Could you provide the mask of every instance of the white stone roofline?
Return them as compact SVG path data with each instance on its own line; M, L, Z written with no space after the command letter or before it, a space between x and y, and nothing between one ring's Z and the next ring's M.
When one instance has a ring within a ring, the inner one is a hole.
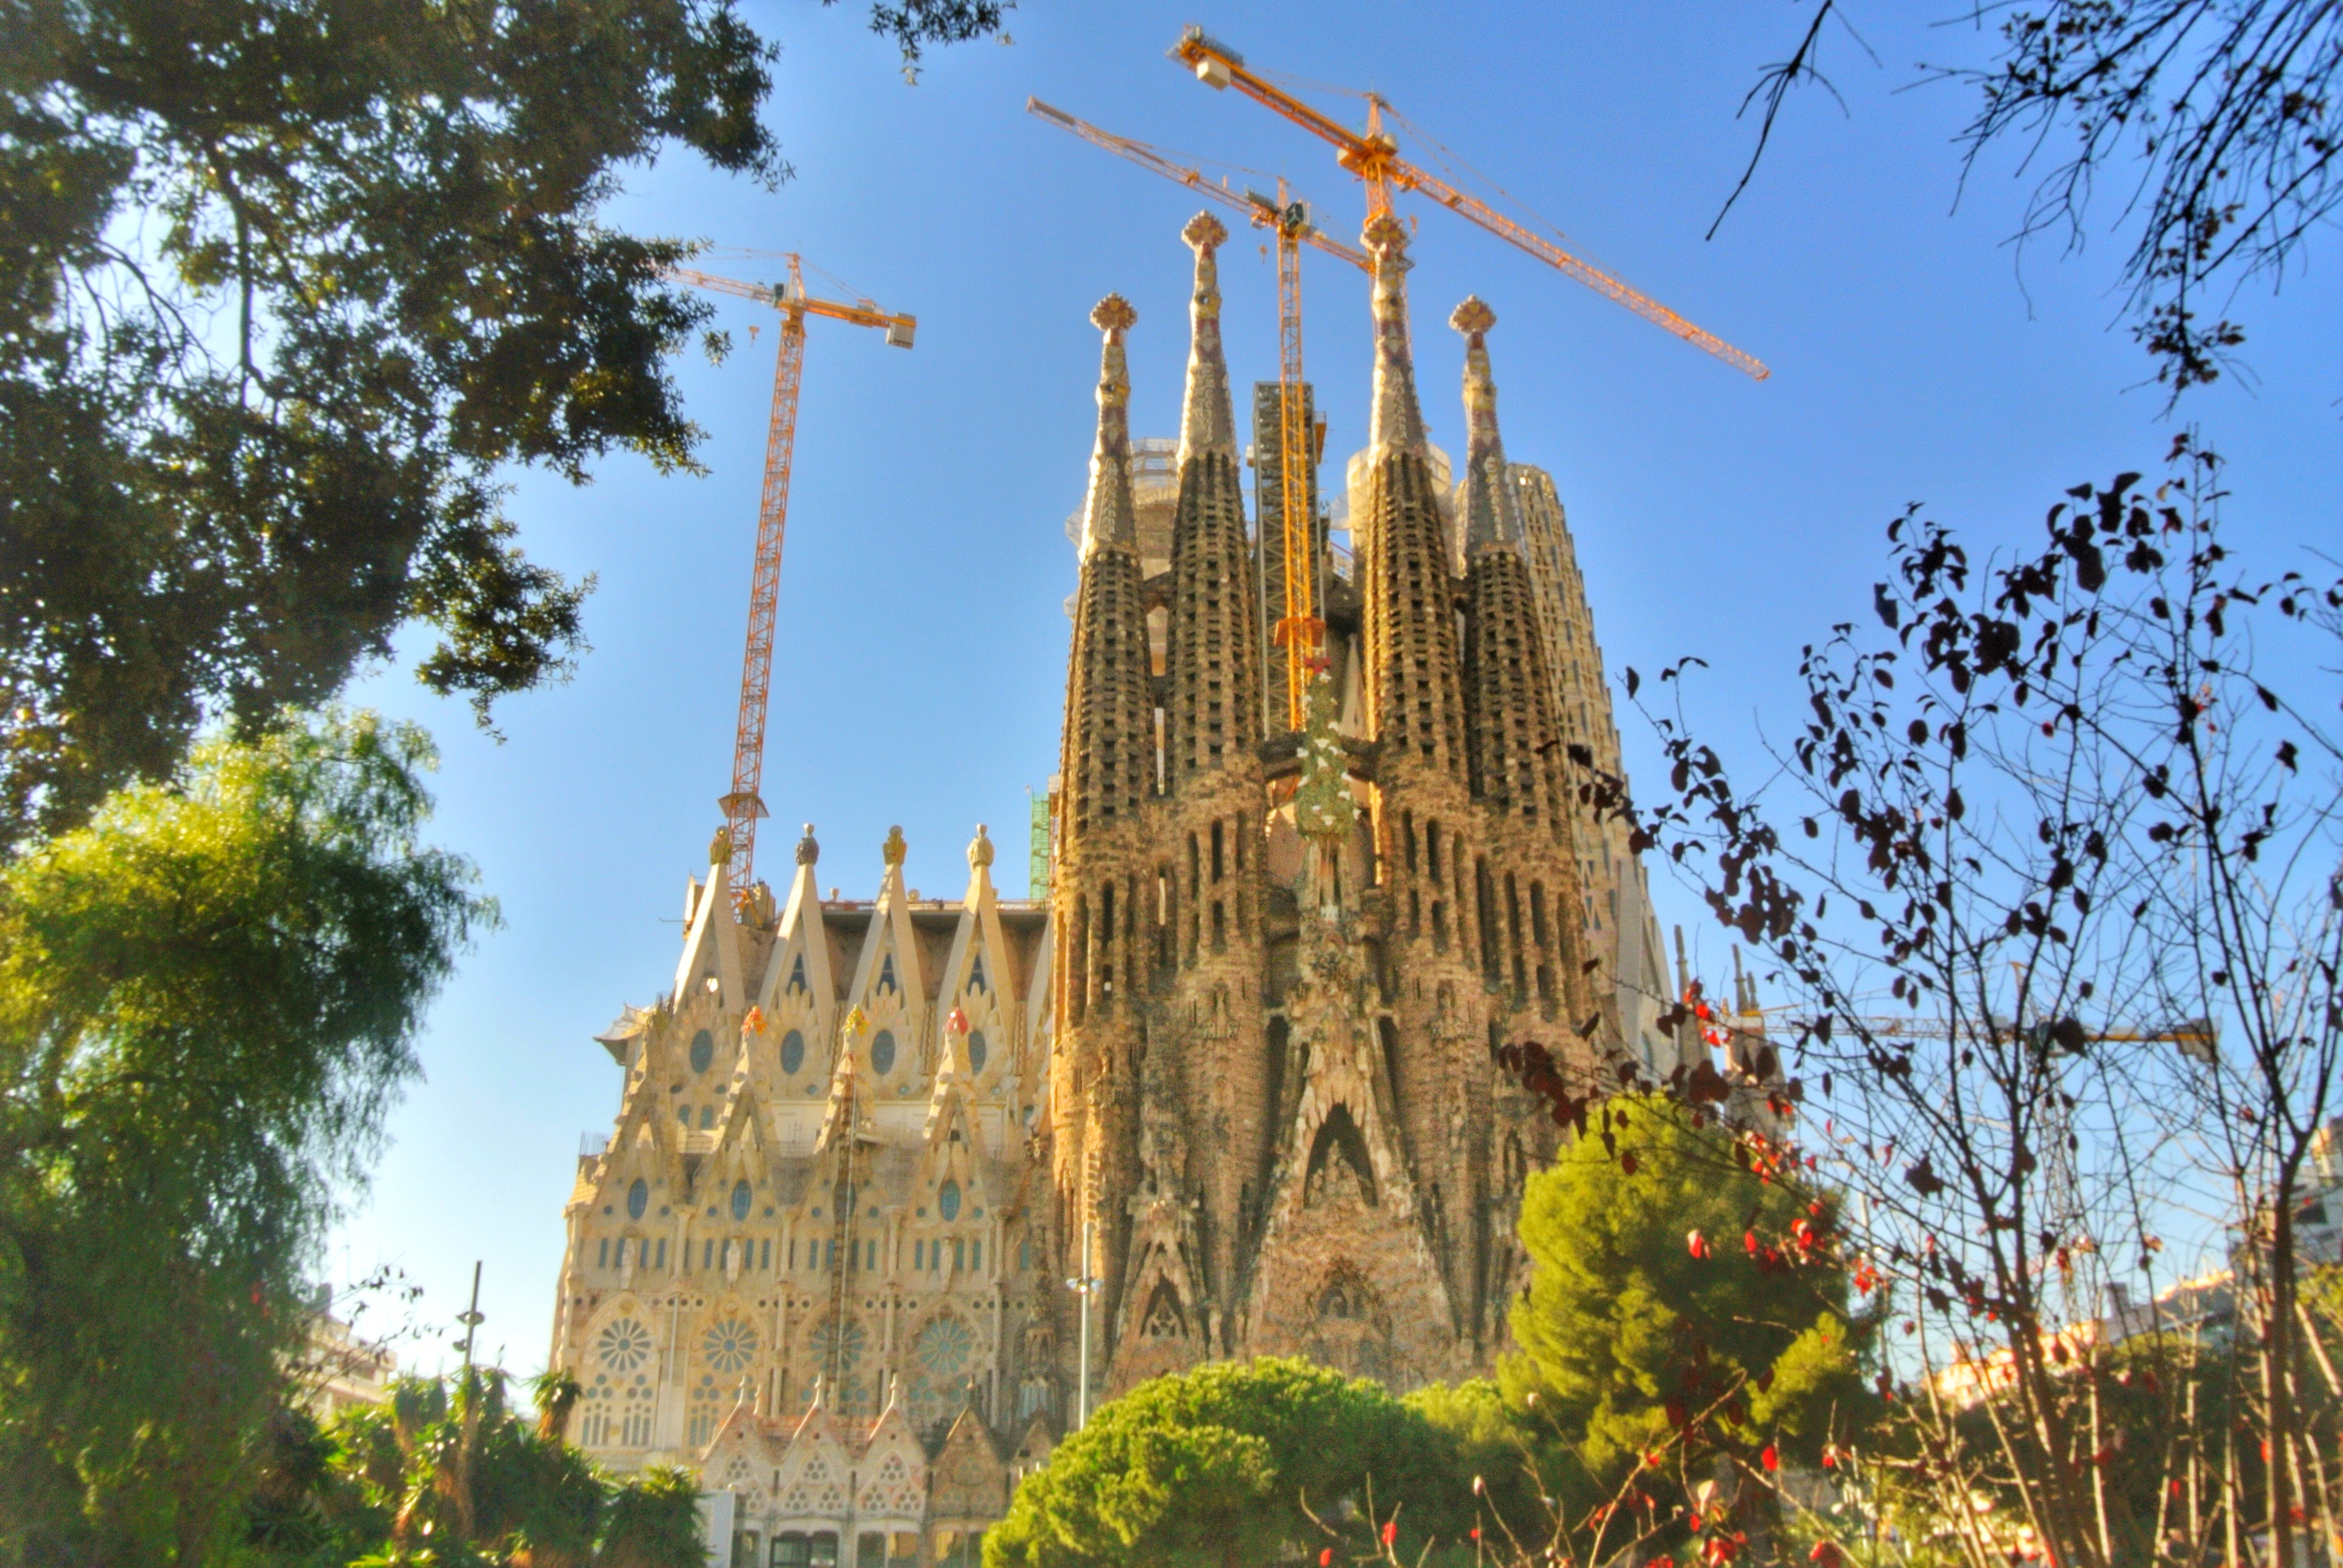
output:
M759 1005L770 1009L800 952L806 960L809 990L818 1008L826 1007L835 996L827 937L820 923L823 907L817 883L817 861L809 858L798 862L766 971L758 987ZM830 1027L827 1017L818 1019L823 1029ZM806 825L807 839L811 839L812 825ZM817 923L809 928L809 917Z
M693 988L700 986L713 959L724 1007L733 1012L744 1011L749 1002L742 976L739 936L722 862L711 862L708 884L697 895L692 920L687 930L671 994L679 1001Z
M903 996L917 1007L931 1000L910 910L900 860L886 866L878 899L866 930L848 994L857 1000L870 996L884 957L890 951L895 959L895 980Z

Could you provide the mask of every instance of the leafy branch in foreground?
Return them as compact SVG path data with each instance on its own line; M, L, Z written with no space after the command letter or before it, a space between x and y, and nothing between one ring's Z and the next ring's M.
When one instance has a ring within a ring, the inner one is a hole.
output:
M0 858L81 819L120 784L165 778L206 720L226 715L248 733L287 706L326 701L409 620L438 632L417 673L432 690L470 698L483 723L494 699L565 676L579 650L586 589L525 558L501 509L504 465L539 465L577 483L614 449L689 469L697 438L668 364L695 336L720 353L708 307L661 276L693 245L621 232L606 216L623 183L676 147L770 189L790 172L761 117L774 51L725 0L491 0L453 6L425 0L8 0L0 65ZM1001 7L970 0L916 0L872 15L909 53L997 26Z
M2006 1488L2011 1513L2064 1563L2121 1561L2136 1543L2107 1496L2122 1482L2102 1442L2100 1383L2119 1374L2106 1346L2069 1331L2170 1279L2167 1241L2180 1232L2236 1236L2247 1370L2234 1394L2278 1462L2220 1471L2217 1504L2194 1511L2191 1553L2218 1550L2220 1532L2268 1532L2282 1549L2312 1503L2332 1504L2306 1423L2297 1221L2312 1143L2336 1111L2343 1042L2343 755L2332 718L2343 584L2247 575L2221 542L2217 459L2182 439L2164 484L2080 485L2049 512L2039 547L1979 568L1950 530L1909 513L1890 528L1893 571L1874 591L1875 632L1844 622L1803 658L1809 718L1774 754L1766 788L1752 796L1681 712L1654 719L1671 769L1666 793L1638 813L1615 778L1587 786L1596 809L1631 813L1637 849L1656 849L1698 883L1713 914L1770 960L1789 1000L1771 1024L1795 1059L1782 1098L1803 1106L1798 1141L1745 1135L1753 1158L1808 1165L1849 1192L1861 1264L1899 1299L1900 1363L1924 1381L1902 1407L1917 1468L1976 1562L2004 1549L1963 1500L1981 1482ZM2128 1457L2203 1481L2222 1452L2217 1442ZM1940 1375L1960 1365L1972 1395L1993 1420L1967 1425ZM1699 1106L1718 1097L1688 1079L1672 1086ZM1585 1119L1590 1103L1556 1099L1556 1111Z
M2018 226L2018 239L2061 233L2070 255L2086 242L2102 183L2114 180L2114 226L2132 235L2122 272L2134 333L2172 396L2218 378L2246 335L2227 315L2203 319L2256 277L2277 285L2313 235L2329 225L2343 199L2337 158L2343 146L2343 15L2320 0L2046 0L2037 6L1963 6L1946 20L1981 23L1989 11L1999 18L1991 58L1983 65L1930 67L1927 79L1957 81L1978 93L1976 107L1961 135L1969 175L1992 148L2014 143L2023 173L2043 160ZM1799 85L1815 85L1837 97L1819 62L1826 19L1845 20L1844 0L1818 0L1788 61L1765 67L1743 107L1765 106L1750 163L1718 214L1721 224L1766 150L1785 97Z
M364 1178L389 1106L418 1070L411 1046L424 1010L471 932L494 918L466 862L420 843L430 749L420 731L349 714L283 725L256 744L206 740L173 783L123 790L85 828L58 837L0 871L0 1561L206 1562L251 1478L252 1443L278 1402L305 1318L305 1272L339 1193Z

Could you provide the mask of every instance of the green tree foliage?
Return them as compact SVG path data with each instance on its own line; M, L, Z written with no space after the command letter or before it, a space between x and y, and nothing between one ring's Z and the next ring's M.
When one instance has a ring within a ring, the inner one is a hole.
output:
M281 1411L265 1438L260 1478L236 1555L252 1568L699 1568L703 1560L696 1507L697 1483L686 1472L655 1467L639 1476L617 1479L600 1473L559 1435L577 1385L559 1373L538 1382L540 1418L530 1423L510 1406L505 1374L490 1370L468 1372L453 1382L404 1380L381 1404L344 1411L323 1431L300 1411Z
M1720 1459L1764 1473L1784 1459L1816 1463L1837 1422L1854 1422L1865 1411L1862 1363L1875 1317L1851 1308L1852 1282L1837 1252L1833 1200L1808 1189L1752 1142L1662 1097L1622 1097L1599 1109L1600 1132L1574 1140L1554 1167L1530 1180L1519 1230L1533 1263L1530 1286L1510 1314L1518 1352L1499 1365L1503 1401L1524 1427L1523 1448L1571 1525L1624 1493L1635 1523L1618 1522L1608 1533L1614 1546L1666 1517ZM1544 1519L1507 1519L1515 1532L1546 1533Z
M1457 1546L1470 1529L1471 1498L1453 1448L1421 1413L1368 1380L1353 1381L1298 1359L1264 1358L1247 1363L1216 1363L1150 1381L1101 1408L1020 1487L1006 1518L985 1537L986 1568L1111 1568L1118 1564L1193 1565L1202 1568L1275 1561L1289 1547L1314 1557L1330 1544L1343 1561L1377 1549L1374 1533L1397 1513L1397 1551L1410 1563L1426 1543Z
M175 780L122 790L85 827L57 837L0 871L0 1563L202 1562L214 1551L248 1478L244 1454L277 1402L282 1356L300 1330L300 1271L319 1239L337 1189L360 1176L391 1101L417 1069L411 1043L424 1008L472 930L493 917L466 862L420 843L430 747L418 730L349 714L283 726L259 742L205 741Z
M248 730L288 705L321 702L411 618L440 634L417 672L430 688L476 703L561 675L580 646L580 585L528 561L500 510L499 466L538 464L578 481L613 447L688 467L696 437L665 365L709 317L709 307L659 277L689 246L617 231L601 216L623 180L672 145L770 186L789 172L759 116L773 49L719 0L0 0L0 852L77 821L123 781L165 778L208 716L229 712ZM977 0L911 0L872 15L906 52L996 28L1002 6Z

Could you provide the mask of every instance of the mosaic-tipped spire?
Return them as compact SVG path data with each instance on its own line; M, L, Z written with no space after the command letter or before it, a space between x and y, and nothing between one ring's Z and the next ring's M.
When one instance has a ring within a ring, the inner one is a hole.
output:
M1136 546L1135 509L1131 487L1128 406L1131 388L1122 335L1136 322L1136 311L1120 294L1110 294L1092 309L1091 319L1103 333L1101 377L1097 392L1100 413L1084 523L1083 555L1105 546Z
M1525 534L1519 515L1519 499L1510 479L1501 439L1496 409L1496 394L1484 337L1497 319L1490 307L1476 297L1469 297L1451 314L1450 326L1467 339L1463 389L1469 441L1462 492L1467 551L1496 545L1519 549Z
M1387 213L1368 222L1362 241L1373 257L1373 309L1376 337L1369 448L1376 459L1403 451L1423 455L1427 446L1423 422L1414 384L1403 276L1413 264L1406 255L1407 230Z
M1183 468L1196 454L1213 449L1233 457L1236 449L1232 409L1221 331L1222 297L1218 284L1216 250L1229 237L1226 227L1214 215L1203 211L1192 219L1182 230L1182 238L1195 253L1193 295L1192 300L1192 335L1178 461Z

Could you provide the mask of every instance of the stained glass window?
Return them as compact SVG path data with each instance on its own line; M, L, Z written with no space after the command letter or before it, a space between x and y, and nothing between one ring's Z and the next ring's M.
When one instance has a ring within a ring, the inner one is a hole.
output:
M878 980L878 990L884 991L899 989L891 951L883 957L881 969Z
M871 1061L874 1073L880 1076L888 1075L894 1064L897 1052L896 1040L890 1030L880 1030L873 1040L871 1050Z
M941 1218L947 1221L954 1221L959 1217L961 1202L961 1191L956 1181L946 1180L939 1192L939 1208Z
M788 985L789 989L802 991L809 989L805 973L804 954L801 952L796 956Z
M969 1034L967 1043L969 1067L971 1073L981 1073L988 1057L988 1044L982 1030L973 1030Z
M728 1318L710 1326L702 1336L701 1352L704 1361L719 1373L731 1374L742 1371L755 1356L759 1342L756 1332L749 1323L739 1318Z
M987 981L985 974L982 954L979 952L972 959L968 988L970 991L980 992L987 989Z
M910 1347L910 1400L914 1424L923 1426L947 1413L951 1403L962 1396L976 1344L974 1331L960 1318L948 1313L935 1317L919 1330Z
M640 1220L646 1211L649 1195L649 1187L645 1179L638 1178L632 1181L628 1192L626 1203L629 1219Z
M748 1181L743 1179L736 1181L730 1195L730 1205L732 1215L736 1221L745 1221L749 1215L751 1201L751 1189Z
M712 1062L714 1049L714 1040L711 1032L705 1028L695 1033L689 1049L689 1068L696 1073L707 1071Z
M784 1073L793 1075L799 1071L804 1062L806 1040L799 1030L793 1029L786 1033L780 1046L780 1063Z
M642 1364L652 1352L653 1342L649 1329L638 1320L626 1316L604 1326L596 1342L596 1353L600 1365L612 1372L627 1372Z

